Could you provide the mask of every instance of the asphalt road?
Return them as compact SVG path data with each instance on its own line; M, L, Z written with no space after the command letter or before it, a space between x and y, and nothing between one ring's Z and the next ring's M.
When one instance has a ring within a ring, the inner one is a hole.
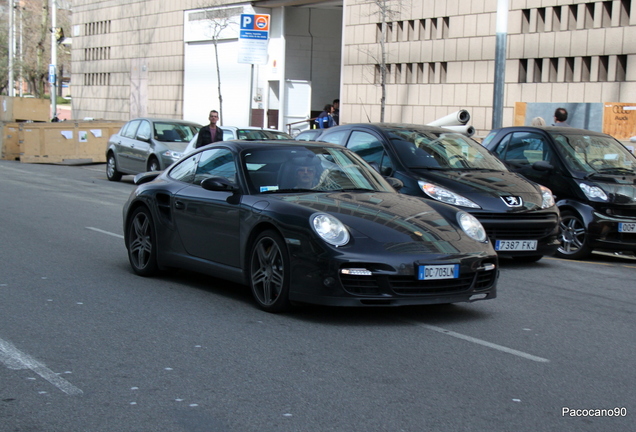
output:
M522 265L502 260L498 299L467 304L390 309L351 309L308 307L279 316L257 310L247 288L186 271L157 278L139 278L130 270L123 241L121 207L134 187L129 176L119 183L107 182L103 165L76 166L30 165L0 160L0 432L146 431L151 432L418 431L634 431L636 408L636 333L636 261L598 257L582 262L546 258L536 264Z

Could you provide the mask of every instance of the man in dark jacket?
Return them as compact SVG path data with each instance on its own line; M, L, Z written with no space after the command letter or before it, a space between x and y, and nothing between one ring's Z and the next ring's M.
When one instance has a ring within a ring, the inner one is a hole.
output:
M198 148L214 142L223 141L223 130L216 125L219 119L218 111L212 110L209 115L210 124L201 128L199 131L197 140L195 148Z

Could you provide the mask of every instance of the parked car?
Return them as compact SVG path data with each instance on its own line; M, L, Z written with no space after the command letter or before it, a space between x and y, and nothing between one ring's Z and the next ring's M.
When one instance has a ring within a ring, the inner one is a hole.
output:
M315 141L322 132L326 130L327 129L310 129L301 132L297 135L296 135L294 139L300 141Z
M327 129L319 136L318 140L343 145L357 153L366 161L374 166L382 175L395 177L403 182L402 193L428 198L457 206L470 213L481 221L499 254L521 261L533 262L553 253L559 245L558 234L559 213L550 190L509 171L505 165L475 141L465 135L437 127L419 125L380 123L350 124Z
M338 145L284 141L228 141L205 146L188 155L164 172L139 174L135 179L138 185L124 207L125 244L133 271L142 276L154 275L160 269L180 268L201 272L250 286L255 301L263 310L275 312L287 309L292 302L347 306L390 306L463 302L495 298L498 272L497 257L479 220L453 206L396 193L391 184L353 153ZM390 179L393 185L399 186L399 181Z
M112 181L119 181L123 174L135 174L148 171L156 171L163 170L181 157L182 153L192 138L198 131L201 125L191 122L171 119L137 118L126 123L119 132L111 136L108 142L106 153L107 166L106 170L108 179Z
M223 131L223 141L234 140L248 140L252 141L257 140L289 140L293 139L290 135L284 132L272 129L266 129L255 127L244 127L224 126L220 126ZM192 139L183 154L186 154L194 150L198 136L197 133Z
M636 158L619 141L608 135L581 129L557 127L508 127L492 131L484 140L484 145L514 170L531 180L549 187L556 197L562 220L560 227L561 246L557 249L557 255L564 258L579 259L586 257L593 250L636 252Z

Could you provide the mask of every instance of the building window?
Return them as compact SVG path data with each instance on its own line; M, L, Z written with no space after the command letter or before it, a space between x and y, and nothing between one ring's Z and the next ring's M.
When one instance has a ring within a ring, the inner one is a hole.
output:
M588 56L584 57L582 57L581 68L581 81L584 82L588 82L590 81L591 73L591 62L592 58Z
M110 86L111 83L110 78L110 73L88 73L84 75L84 86Z
M574 74L575 58L573 57L567 57L565 60L565 68L564 81L567 82L573 82L574 80Z
M561 26L561 19L562 7L560 6L554 6L552 10L552 31L559 31Z
M91 35L106 34L111 32L111 20L101 21L97 22L85 23L85 35L89 36Z
M625 26L629 25L630 20L631 8L631 0L621 0L620 7L620 19L619 17L620 26Z
M609 56L600 56L599 59L598 77L598 81L604 82L608 81L609 60Z
M526 83L527 81L528 60L526 59L520 59L519 62L519 69L518 82L521 83Z
M625 81L626 79L627 61L627 55L619 55L618 57L617 55L616 74L616 81Z

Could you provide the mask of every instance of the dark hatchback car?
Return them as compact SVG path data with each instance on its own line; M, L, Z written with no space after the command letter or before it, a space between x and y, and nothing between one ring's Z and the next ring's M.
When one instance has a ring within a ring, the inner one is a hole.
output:
M585 257L593 250L612 252L636 252L636 158L619 141L608 135L581 129L557 127L509 127L491 131L484 141L484 145L492 151L513 170L534 181L549 187L555 195L562 219L560 233L562 243L556 254L563 258L580 259Z
M478 143L465 135L437 127L419 125L381 123L377 124L352 124L339 126L325 130L317 139L327 142L340 144L359 154L366 161L371 164L384 176L395 177L404 183L401 193L428 198L457 206L470 213L480 220L499 254L512 257L520 261L532 262L554 253L559 244L558 237L559 213L549 189L529 181L507 169L505 165Z
M160 269L179 268L201 272L250 286L255 301L262 309L274 312L287 309L292 302L347 306L390 306L463 302L495 298L498 272L497 257L479 221L471 215L452 206L396 193L389 183L355 154L339 146L319 143L232 141L209 145L196 150L162 173L147 173L136 176L137 189L133 191L124 208L125 243L132 268L139 275L150 276Z

